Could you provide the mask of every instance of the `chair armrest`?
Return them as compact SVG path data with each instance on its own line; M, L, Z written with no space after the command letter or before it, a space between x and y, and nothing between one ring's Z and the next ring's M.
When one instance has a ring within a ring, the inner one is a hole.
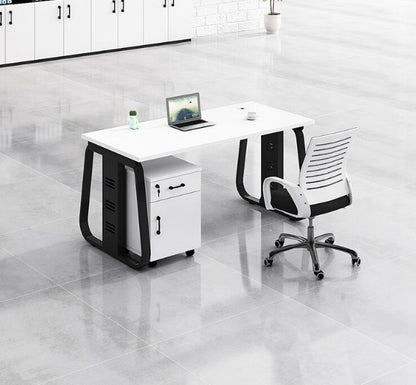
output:
M283 212L293 217L300 218L310 218L310 206L301 188L297 185L293 183L283 179L276 177L269 177L264 180L263 185L263 192L265 207L269 210L275 210L271 203L271 183L277 183L284 187L288 192L292 199L298 211L297 215L280 210L279 211Z

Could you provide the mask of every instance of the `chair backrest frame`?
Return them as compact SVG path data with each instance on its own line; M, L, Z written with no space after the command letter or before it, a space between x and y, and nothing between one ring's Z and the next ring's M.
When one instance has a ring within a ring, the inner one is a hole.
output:
M332 200L346 195L350 195L351 191L346 168L347 162L350 152L352 140L356 132L357 128L353 128L320 136L312 137L309 143L299 176L299 185L303 191L307 199L309 204L319 203Z

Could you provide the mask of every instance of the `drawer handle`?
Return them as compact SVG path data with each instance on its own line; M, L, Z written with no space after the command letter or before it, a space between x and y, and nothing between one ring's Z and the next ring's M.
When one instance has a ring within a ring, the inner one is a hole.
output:
M171 190L179 188L185 187L185 184L183 183L179 184L181 185L173 186L169 186L169 190Z
M156 232L158 236L159 235L161 234L161 217L159 216L156 217L158 223L158 227Z
M155 187L157 190L158 197L160 197L160 185L158 184L156 184Z

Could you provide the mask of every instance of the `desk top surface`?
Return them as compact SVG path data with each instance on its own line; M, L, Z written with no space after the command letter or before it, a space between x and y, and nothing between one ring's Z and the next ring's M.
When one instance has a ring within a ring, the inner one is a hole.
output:
M176 154L203 146L220 142L252 137L314 124L312 119L281 110L265 105L253 102L246 102L202 111L202 119L214 122L216 125L186 132L179 131L168 126L166 118L149 121L141 122L139 130L131 130L128 126L124 126L101 130L83 134L82 138L87 141L139 162ZM258 116L256 120L250 121L246 119L248 111L255 111Z

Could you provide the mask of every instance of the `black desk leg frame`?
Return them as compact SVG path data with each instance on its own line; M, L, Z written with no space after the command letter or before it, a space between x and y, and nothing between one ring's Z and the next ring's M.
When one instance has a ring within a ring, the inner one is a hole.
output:
M261 136L261 194L260 198L252 197L247 191L244 185L244 178L247 144L248 140L243 138L240 142L236 178L236 184L237 190L241 197L250 203L259 205L264 207L264 200L262 188L263 182L267 177L276 176L280 178L284 178L284 140L283 131ZM302 165L305 155L305 148L303 131L303 127L293 128L296 138L298 155L299 167ZM279 184L274 188L282 188Z
M79 222L82 235L89 243L133 268L138 269L148 264L150 260L150 242L144 177L142 165L139 163L89 142L85 152L84 171L82 185L80 213ZM136 188L138 215L142 252L141 256L126 250L126 175L125 166L131 167L134 171ZM92 234L89 226L88 219L94 152L101 154L103 166L102 185L102 241Z

